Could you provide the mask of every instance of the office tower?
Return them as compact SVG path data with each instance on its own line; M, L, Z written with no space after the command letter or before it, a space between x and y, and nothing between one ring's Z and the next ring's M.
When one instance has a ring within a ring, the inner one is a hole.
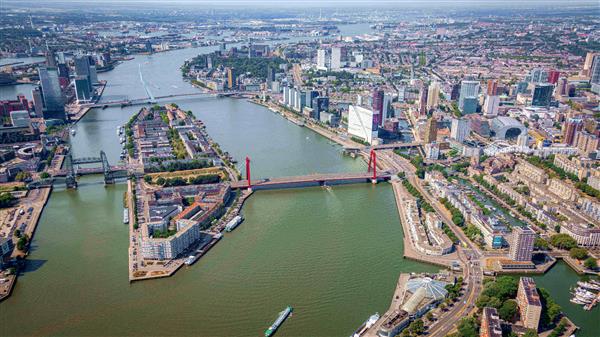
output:
M314 97L311 102L313 113L312 111L311 117L315 119L320 120L321 118L321 114L328 111L329 109L329 98L327 97Z
M337 47L333 47L332 49L331 47L331 69L334 70L339 70L341 67L341 48Z
M459 99L459 109L464 112L465 108L465 100L470 99L475 101L479 93L479 81L463 80L461 83L461 87ZM469 112L465 113L471 113L476 111L476 109L472 111L471 106L472 108L472 101L468 107ZM476 107L476 102L475 105Z
M377 130L375 120L375 115L373 110L353 105L349 105L348 122L348 133L353 136L357 137L371 144L377 137Z
M458 119L454 118L453 120L452 118L451 128L451 132L450 137L458 142L462 143L467 137L470 133L470 129L469 120L465 119Z
M536 235L534 231L527 227L523 228L524 227L514 226L512 234L512 242L510 246L510 256L512 260L517 261L531 261L532 257L533 248Z
M580 119L569 118L563 125L563 143L570 145L574 144L575 136L576 132L582 130L583 128L583 121Z
M79 55L74 58L75 72L76 76L88 76L90 75L90 71L89 67L90 67L89 57L86 55Z
M92 98L92 93L89 89L88 77L82 75L80 76L76 76L74 80L74 84L76 96L78 103L84 103L89 102Z
M372 91L372 101L373 121L374 125L373 126L373 130L377 130L379 125L381 125L382 121L383 108L384 98L384 90L374 89Z
M388 93L384 93L383 109L381 121L381 126L383 126L384 122L386 119L394 117L394 111L392 106L391 105L393 98L392 94Z
M90 81L90 86L94 86L93 85L98 83L98 80L96 67L95 65L91 65L89 69L89 76L88 80Z
M478 98L476 97L465 97L463 101L463 105L462 112L465 114L470 114L475 113L477 112L478 104Z
M593 63L594 59L597 54L596 53L588 52L586 55L586 56L581 73L582 76L589 76Z
M558 81L560 74L560 72L556 70L551 70L548 75L547 83L548 82L552 84L556 84Z
M68 79L70 75L69 73L69 69L66 63L59 63L57 68L58 68L59 77Z
M65 99L58 78L58 70L55 68L47 67L43 67L38 69L42 91L42 95L44 103L43 117L47 119L50 118L65 119L64 106Z
M440 85L439 83L434 81L430 84L428 88L427 99L427 110L429 111L437 107L439 102L440 89Z
M421 86L419 94L419 116L426 116L427 114L427 109L428 89L423 86Z
M499 81L490 79L487 83L487 89L486 94L489 96L494 96L498 95L498 82Z
M537 331L539 323L542 307L540 298L536 288L536 285L533 279L529 277L520 277L517 295L517 301L520 313L520 318L526 328L533 329Z
M227 88L231 90L237 88L237 73L235 69L236 68L229 67L227 69L226 67L227 77Z
M591 89L594 93L599 94L600 94L600 54L596 54L593 61L590 72L590 79Z
M456 83L452 85L451 94L450 100L455 101L459 99L460 91L460 87L461 89L460 83Z
M432 117L427 120L427 121L424 138L424 142L427 143L435 142L437 138L437 120Z
M282 103L287 106L289 103L289 90L290 90L289 86L285 85L283 88L282 99Z
M325 49L318 49L317 52L317 69L322 70L326 70L328 69L326 59L327 61L327 53Z
M314 90L310 90L306 92L307 96L307 100L306 103L309 108L313 108L313 102L315 98L319 97L319 92Z
M558 79L557 85L555 91L555 97L556 99L560 99L560 97L566 95L567 93L567 89L568 83L567 78L563 77L562 77Z
M32 98L34 106L34 109L36 117L42 117L43 115L43 110L44 106L41 88L37 85L32 91Z
M535 68L531 70L530 70L529 74L525 77L525 81L528 82L536 84L539 83L546 83L548 78L548 72L541 68Z
M55 51L49 50L48 49L45 55L46 61L46 66L51 67L56 67L57 65L56 60L56 56L54 52Z
M526 93L527 91L528 86L528 82L522 81L517 84L517 88L516 93L518 94L522 93Z
M535 86L532 98L532 106L544 107L548 107L550 104L554 87L552 84L546 83L544 84L539 84L535 85Z
M267 76L266 81L268 86L270 87L272 83L275 79L275 70L270 66L268 66L267 69Z
M479 337L502 337L502 332L500 319L496 309L492 307L484 307L481 320L481 324Z
M487 117L496 116L498 113L499 106L500 100L499 96L496 95L486 96L483 108L483 115Z

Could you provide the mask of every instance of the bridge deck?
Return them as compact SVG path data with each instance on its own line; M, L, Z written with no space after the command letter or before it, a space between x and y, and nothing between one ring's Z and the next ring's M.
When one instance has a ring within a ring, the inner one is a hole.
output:
M313 174L301 176L283 177L267 179L253 180L251 182L253 188L278 188L291 187L301 185L317 185L322 183L359 182L368 182L372 177L373 173L364 172L359 173L344 173L322 174ZM247 180L241 180L231 184L232 189L247 188ZM392 174L386 171L377 174L378 180L385 180L390 178Z

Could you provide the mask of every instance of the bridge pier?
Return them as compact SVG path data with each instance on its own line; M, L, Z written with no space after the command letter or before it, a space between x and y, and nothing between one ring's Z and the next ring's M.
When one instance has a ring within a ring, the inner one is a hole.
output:
M69 189L77 189L78 185L75 176L68 175L65 180L66 188Z

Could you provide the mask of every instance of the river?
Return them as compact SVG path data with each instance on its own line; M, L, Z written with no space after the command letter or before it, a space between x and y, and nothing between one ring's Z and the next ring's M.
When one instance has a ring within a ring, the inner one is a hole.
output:
M127 280L127 227L122 224L122 200L124 184L104 188L99 177L82 178L79 190L55 189L41 218L25 273L19 278L13 295L1 305L0 323L2 335L140 336L157 335L199 336L258 336L265 330L287 304L294 307L294 314L277 334L281 336L347 336L370 315L387 310L400 272L437 271L435 267L402 259L402 232L391 188L388 184L336 186L330 191L319 188L256 192L243 207L245 222L191 268L183 269L171 278L129 284ZM182 108L193 111L206 125L213 138L242 163L245 156L251 157L253 178L325 172L359 171L367 169L363 161L342 156L340 147L304 128L299 127L264 108L243 100L208 98L175 100ZM137 71L140 63L146 81L156 96L195 90L181 79L179 67L185 60L211 48L195 48L137 57L98 77L108 81L104 99L124 95L134 98L145 96ZM72 145L75 156L94 155L105 149L111 163L116 163L120 149L115 129L127 121L139 107L94 109L78 123ZM577 277L571 273L553 272L539 280L553 293L567 291L553 286L555 277L573 284ZM593 326L592 320L578 315L572 319L579 324ZM557 301L564 306L565 297L557 295Z

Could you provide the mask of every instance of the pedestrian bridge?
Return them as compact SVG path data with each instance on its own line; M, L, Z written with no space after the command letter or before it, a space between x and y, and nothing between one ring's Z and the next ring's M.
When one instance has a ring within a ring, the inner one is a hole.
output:
M385 171L383 172L378 172L374 181L373 177L373 173L368 172L354 173L311 174L308 175L262 179L258 180L250 180L251 190L270 189L281 189L305 187L343 184L362 183L384 181L389 180L394 173ZM231 189L247 189L249 184L245 179L231 184Z

